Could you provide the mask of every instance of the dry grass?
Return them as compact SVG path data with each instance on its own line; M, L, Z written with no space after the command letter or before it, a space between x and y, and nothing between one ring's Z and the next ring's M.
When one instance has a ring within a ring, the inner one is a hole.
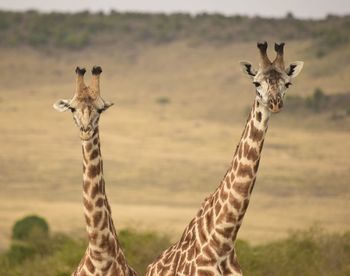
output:
M7 245L11 226L15 220L31 212L45 216L54 230L69 232L73 235L84 235L81 199L81 153L79 139L70 114L59 114L52 109L52 103L57 99L70 97L74 88L74 69L77 64L91 67L95 63L103 66L102 92L104 97L116 103L101 119L102 154L104 158L108 193L118 227L130 226L168 232L176 239L194 214L205 196L215 189L226 169L243 129L247 110L253 99L253 87L240 72L237 64L239 60L249 59L256 62L257 52L252 44L238 44L221 48L204 47L191 48L182 42L149 49L93 49L74 53L40 53L27 49L15 50L1 49L0 123L1 127L0 177L0 248ZM350 175L348 154L350 149L349 118L335 123L325 115L304 117L285 112L272 118L265 146L257 183L240 237L258 243L284 237L290 229L305 228L317 222L329 231L342 231L350 227L348 204L350 193L349 183ZM350 64L342 62L342 69L335 66L347 49L321 60L309 59L306 44L287 43L287 60L305 59L306 68L289 93L304 95L311 94L316 86L330 93L342 92L348 89L346 78L350 71ZM159 98L168 98L168 104L159 104Z

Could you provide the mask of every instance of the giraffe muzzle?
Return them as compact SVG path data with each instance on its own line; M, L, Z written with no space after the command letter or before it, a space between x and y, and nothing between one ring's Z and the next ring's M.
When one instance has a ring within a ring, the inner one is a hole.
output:
M280 111L283 107L283 99L279 95L275 97L270 97L268 101L268 107L271 112L276 113Z
M90 139L93 135L94 132L92 127L90 126L86 126L88 127L80 127L80 135L81 139L86 140Z

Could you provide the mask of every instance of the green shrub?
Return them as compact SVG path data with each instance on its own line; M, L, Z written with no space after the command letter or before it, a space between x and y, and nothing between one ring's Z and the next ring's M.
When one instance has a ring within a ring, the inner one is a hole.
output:
M31 215L33 216L28 216L21 219L14 224L12 231L12 239L22 241L26 241L34 239L47 239L49 235L49 226L45 219L35 215Z
M138 275L144 275L147 265L151 263L162 251L170 246L170 240L167 236L158 234L153 232L140 232L130 229L125 229L119 232L119 239L129 264L140 274Z
M160 97L156 99L156 102L161 105L165 105L170 103L170 99L166 97Z
M34 256L36 252L36 250L33 245L27 244L12 244L10 248L6 254L6 256L10 264L14 264L21 263L26 259L30 258Z

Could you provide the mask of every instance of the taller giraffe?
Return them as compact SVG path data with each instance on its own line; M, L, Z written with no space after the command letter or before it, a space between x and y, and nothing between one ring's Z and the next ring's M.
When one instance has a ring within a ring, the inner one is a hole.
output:
M135 271L128 265L117 237L111 214L111 209L105 191L105 183L103 175L103 163L101 155L98 122L99 122L100 114L112 105L101 98L100 93L100 75L102 71L100 66L92 68L92 82L90 87L85 85L84 80L85 69L76 68L76 90L72 99L66 100L59 100L54 104L54 108L61 112L69 110L73 113L73 118L80 131L80 136L82 145L83 161L83 194L84 212L88 237L88 247L78 267L72 275L78 275L82 276L89 275L107 275L130 276L136 275Z
M272 63L267 56L267 42L257 44L260 52L261 61L258 71L254 70L251 64L247 62L241 62L242 69L252 80L256 90L256 96L240 141L235 152L229 168L220 184L213 194L206 198L196 216L186 228L180 240L161 254L156 261L148 266L147 275L197 275L201 276L232 275L243 275L237 259L234 244L239 229L248 206L250 197L256 178L262 149L270 115L279 111L283 106L283 98L286 90L291 84L291 80L298 75L303 66L303 62L292 62L286 69L284 65L283 54L284 43L275 44L276 58Z

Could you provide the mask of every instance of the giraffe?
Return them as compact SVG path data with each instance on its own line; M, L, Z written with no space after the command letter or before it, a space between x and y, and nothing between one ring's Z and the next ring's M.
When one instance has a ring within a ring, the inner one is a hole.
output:
M242 275L242 271L238 262L234 246L238 232L247 209L256 178L262 149L270 115L279 112L283 106L283 98L286 90L291 84L292 79L298 75L303 66L303 62L299 61L291 64L285 69L283 55L284 43L275 44L276 58L272 63L267 55L267 42L257 44L260 54L261 62L257 71L249 62L240 62L244 73L250 77L255 87L256 95L240 141L236 149L229 167L223 179L215 191L204 200L199 211L186 228L183 233L180 240L162 253L147 269L147 276L156 275L197 275L201 276L232 275Z
M113 104L102 99L100 95L100 76L102 69L98 66L94 66L92 70L92 81L91 86L86 86L84 82L84 75L87 70L76 67L76 90L72 99L64 100L59 100L54 104L54 108L61 112L68 110L72 112L74 121L80 132L80 137L82 145L83 161L83 197L84 213L88 238L88 246L84 255L78 267L71 275L107 275L130 276L136 275L135 271L128 265L124 254L117 237L111 214L111 209L105 191L105 183L103 175L103 162L100 149L99 129L98 124L101 113L107 109Z

